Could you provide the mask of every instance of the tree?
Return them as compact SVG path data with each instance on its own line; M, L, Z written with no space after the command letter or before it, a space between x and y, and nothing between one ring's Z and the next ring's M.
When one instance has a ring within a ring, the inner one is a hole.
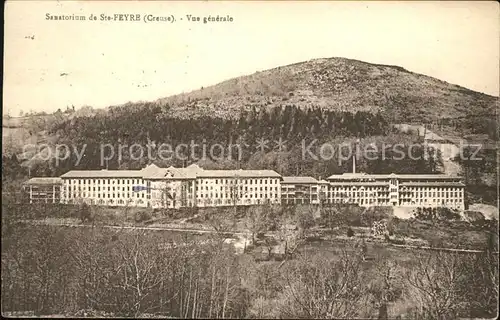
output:
M490 232L491 236L487 238L485 246L486 251L476 254L472 254L462 255L462 262L461 266L464 270L464 277L460 280L460 284L461 291L465 293L467 306L467 312L465 316L473 318L493 318L498 312L499 284L499 259L497 249L497 244L494 233Z
M362 259L364 261L366 260L366 256L368 249L367 245L364 238L363 238L361 242L360 247Z
M366 302L366 289L363 285L360 266L358 257L342 250L339 260L331 260L320 255L308 256L301 255L296 264L290 265L284 275L283 291L278 295L279 299L277 307L280 313L280 318L306 318L310 319L355 318L364 316L360 313L361 308Z
M373 300L374 306L378 311L378 319L389 319L388 308L388 303L396 301L402 296L402 284L400 273L400 268L396 262L387 259L387 256L377 256L377 262L373 271L370 275L371 280L368 286L368 292Z
M347 230L347 237L352 237L354 236L354 232L351 228L350 226Z
M256 244L255 236L262 232L266 231L268 225L269 209L267 206L252 206L247 212L245 219L246 228L247 227L251 234L252 244Z
M236 225L236 221L235 217L229 210L218 208L208 208L206 214L209 218L209 223L212 228L216 231L218 237L223 241L229 238L232 231L234 231Z
M327 206L323 206L321 209L321 220L322 224L331 229L338 227L344 224L345 221L342 221L342 216L340 215L340 211L337 205L329 205Z
M264 239L264 246L266 247L268 255L267 258L269 261L272 257L272 253L273 249L277 244L278 246L278 241L272 236L266 236Z
M466 295L464 291L460 290L460 280L466 275L461 265L462 257L455 253L447 253L440 251L435 251L415 255L412 266L408 268L405 274L406 282L408 286L409 293L417 304L417 312L423 317L427 319L454 319L460 317L460 311L464 308L466 300Z
M297 220L297 224L299 229L299 235L302 239L304 237L307 230L314 226L315 222L313 212L313 208L311 207L307 207L309 208L303 208L303 210L300 210L298 214Z
M79 215L82 223L86 222L87 221L92 221L92 215L90 206L86 203L84 202L83 201L79 207Z

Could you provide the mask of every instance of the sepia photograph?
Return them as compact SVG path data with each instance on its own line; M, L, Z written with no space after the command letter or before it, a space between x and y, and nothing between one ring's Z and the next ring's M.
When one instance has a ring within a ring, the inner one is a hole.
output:
M7 0L4 4L4 30L2 120L1 315L7 318L340 319L418 320L495 319L499 316L500 5L494 1L120 1Z

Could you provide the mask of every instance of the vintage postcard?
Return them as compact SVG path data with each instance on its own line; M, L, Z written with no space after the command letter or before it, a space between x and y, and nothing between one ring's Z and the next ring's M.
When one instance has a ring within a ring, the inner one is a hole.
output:
M9 1L5 2L2 137L2 227L1 312L4 317L132 318L423 319L494 318L498 317L498 213L500 5L493 1L75 1Z

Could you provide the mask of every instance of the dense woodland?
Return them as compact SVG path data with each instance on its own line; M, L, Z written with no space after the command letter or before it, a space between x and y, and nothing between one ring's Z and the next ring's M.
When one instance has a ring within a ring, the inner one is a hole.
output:
M498 154L498 149L482 147L475 145L468 147L464 147L463 152L464 157L458 157L454 160L461 165L465 183L466 185L466 191L468 195L467 200L468 203L480 203L482 202L498 206Z
M329 159L315 159L307 154L303 156L304 149L310 145L314 155L320 155L320 148L323 143L330 143L335 149L336 156L341 144L351 144L358 138L367 144L381 139L369 139L375 137L379 138L390 137L389 142L407 145L415 141L415 137L409 137L402 140L391 134L391 128L381 115L364 112L351 113L325 110L317 108L304 110L293 106L279 108L242 111L238 119L228 119L205 117L190 119L179 119L169 115L168 109L154 104L146 104L142 106L128 106L112 108L108 114L77 118L62 123L54 127L52 131L60 137L59 143L80 146L86 143L85 156L77 168L102 168L100 161L100 144L112 144L117 151L119 144L129 146L136 144L143 146L167 143L174 147L182 143L189 144L193 141L198 144L206 144L207 148L215 144L225 146L226 153L215 153L214 158L223 156L224 160L205 158L201 164L208 168L266 168L273 169L284 175L307 175L322 176L349 171L350 165L349 155L345 154L342 162L338 156ZM415 149L414 153L422 155L419 160L393 160L391 154L392 150L387 150L384 161L380 155L376 160L360 159L359 168L369 172L437 172L439 157L423 160L424 146ZM138 157L124 148L122 161L116 156L107 163L108 168L139 168L148 163L148 159L133 160ZM153 155L163 165L185 166L202 158L202 147L195 149L195 159L182 160L178 159L162 160L155 156L156 149L152 147ZM73 158L56 168L59 172L71 169L77 161ZM243 145L241 155L236 148L229 158L230 146L235 144ZM263 149L257 147L261 140L269 141L268 147ZM287 147L278 149L275 142L281 139ZM406 153L408 148L402 147Z
M86 228L37 227L24 223L23 219L42 217L49 212L63 216L79 214L85 207L52 206L31 208L17 205L11 200L2 202L2 230L2 312L31 311L35 315L108 316L159 316L181 318L306 318L310 319L353 318L374 318L385 319L400 316L411 319L455 319L459 317L494 317L497 313L498 285L498 258L496 242L487 237L481 254L387 250L374 244L368 251L364 240L324 244L325 248L310 249L315 237L308 231L316 222L333 229L359 224L364 225L382 218L383 214L356 215L356 208L333 207L324 211L317 222L307 211L298 212L288 208L272 211L264 208L250 212L243 219L258 240L255 247L266 252L264 258L258 259L251 253L237 254L232 247L223 243L228 236L223 233L231 223L231 209L223 217L208 211L208 217L217 217L209 222L219 233L201 236L182 233L166 233L102 229L98 225ZM267 238L262 238L261 232L276 228L280 239L287 239L290 249L301 240L304 245L285 257L267 251L274 243ZM294 218L300 228L296 233L286 229L284 222ZM496 227L492 223L485 231L495 232ZM390 232L400 232L395 224ZM347 228L348 237L353 237L352 230ZM365 254L371 257L365 261Z
M376 146L375 157L372 152L370 158L358 156L357 167L358 172L377 173L437 173L441 171L442 161L439 151L426 149L418 134L396 132L381 113L335 111L318 108L300 108L294 105L279 107L241 110L238 117L224 118L205 116L189 119L181 119L172 114L169 107L155 103L144 103L112 107L106 112L85 112L80 116L65 120L61 118L48 126L50 134L58 137L57 143L67 145L79 151L85 151L79 164L75 152L59 163L54 159L32 165L29 173L16 156L3 156L2 175L4 183L28 176L57 176L73 169L139 169L152 162L162 166L175 166L180 167L195 163L207 169L272 169L283 175L307 175L324 178L332 174L352 171L352 158L346 145L354 146L357 140L361 151ZM496 170L496 154L494 149L482 149L480 162L457 159L461 165L472 193L485 194L484 202L495 204L496 190L492 184L485 184L482 178L486 174L491 176ZM192 141L197 144L193 159L190 149L184 149L186 160L175 158L160 159L158 152L160 144L167 144L174 148L181 144L190 145ZM331 158L320 158L323 143L333 146ZM109 146L101 150L101 145L111 145L116 156L102 164L100 155L109 156ZM140 150L129 147L136 144L145 152L150 148L152 158L148 159L147 152L140 158ZM216 149L213 159L207 151L215 144L221 145L223 150ZM456 122L445 120L437 125L460 125ZM475 120L466 118L468 125L479 128ZM264 149L258 147L260 141L268 141ZM278 149L277 144L280 139L284 142L284 147ZM120 145L125 147L118 158L118 149ZM241 145L241 153L231 145ZM413 158L408 157L411 145ZM318 157L313 159L308 152ZM488 121L483 124L492 127ZM202 145L206 146L204 154Z

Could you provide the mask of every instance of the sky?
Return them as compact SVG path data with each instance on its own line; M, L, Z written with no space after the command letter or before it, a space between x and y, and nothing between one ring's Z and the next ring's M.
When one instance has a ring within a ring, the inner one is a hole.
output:
M373 63L396 65L480 92L499 96L500 6L495 2L334 2L225 2L205 1L201 2L71 1L11 1L6 2L5 11L3 114L14 116L31 111L51 112L71 106L80 107L86 105L98 108L134 101L148 101L209 86L228 79L280 66L317 58L344 57ZM141 22L88 20L91 15L141 14ZM232 16L233 22L188 22L187 15L203 17L212 16ZM65 21L45 20L47 15L84 15L87 21ZM143 17L149 14L164 17L174 16L175 22L144 22Z

